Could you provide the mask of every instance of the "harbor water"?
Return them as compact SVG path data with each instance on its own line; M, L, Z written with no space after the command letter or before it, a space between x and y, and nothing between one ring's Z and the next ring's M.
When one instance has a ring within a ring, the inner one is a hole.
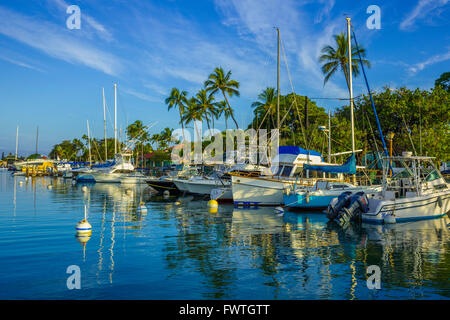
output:
M275 214L273 208L237 208L231 205L219 205L218 212L210 213L205 200L194 200L191 196L182 198L154 196L147 186L112 184L72 184L71 179L40 177L27 179L2 171L0 177L0 299L313 299L450 299L450 259L449 218L390 225L353 225L343 229L329 222L323 213L296 213L285 211L284 215ZM76 237L75 226L84 216L85 204L93 233L87 237ZM380 289L370 289L367 284L369 265L380 267ZM68 279L72 273L67 271L70 266L79 266L81 289L68 289ZM140 201L146 202L147 213L136 211Z

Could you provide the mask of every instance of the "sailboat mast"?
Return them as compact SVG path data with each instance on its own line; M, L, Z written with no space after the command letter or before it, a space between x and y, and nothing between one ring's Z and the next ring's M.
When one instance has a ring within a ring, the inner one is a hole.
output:
M116 155L117 153L117 84L114 84L115 92L115 112L114 129L114 140L115 138L114 151Z
M17 126L16 142L16 149L15 156L15 160L17 160L18 156L18 140L19 130L19 126Z
M105 162L108 159L107 154L107 139L106 122L106 118L105 103L105 99L104 88L102 88L103 101L103 105L104 123L104 134L105 152Z
M328 162L331 163L331 113L329 109L328 114Z
M279 84L279 71L280 61L279 57L280 45L280 37L279 30L277 27L277 127L279 131L280 129L280 98L279 93L280 95Z
M35 152L37 155L38 151L38 140L39 130L39 126L37 126L36 139L36 152Z
M88 135L88 139L89 155L89 163L90 167L92 165L91 160L91 151L90 138L89 123L87 119L87 125Z
M355 151L355 146L354 125L354 117L353 110L354 112L353 98L352 77L352 60L351 39L350 26L351 20L348 16L346 19L347 20L348 42L348 53L349 57L348 61L349 65L349 70L348 74L349 78L349 82L350 102L350 108L351 126L351 130L352 152L354 155ZM356 177L357 176L353 175L353 184L357 183L356 182Z

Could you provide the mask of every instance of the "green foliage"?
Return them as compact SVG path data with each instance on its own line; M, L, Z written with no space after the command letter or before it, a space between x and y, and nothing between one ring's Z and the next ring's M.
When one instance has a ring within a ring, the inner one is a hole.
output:
M445 90L450 91L450 72L446 72L442 74L441 75L437 80L436 78L435 85L436 87L440 86Z

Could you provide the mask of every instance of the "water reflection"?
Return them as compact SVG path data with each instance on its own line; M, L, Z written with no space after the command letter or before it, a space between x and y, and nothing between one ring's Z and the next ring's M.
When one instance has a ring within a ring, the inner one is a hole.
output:
M2 196L7 195L9 209L3 209L2 225L10 225L16 231L0 238L0 245L9 250L7 254L0 252L1 262L13 270L20 264L15 260L20 254L37 265L55 248L66 265L79 263L85 270L85 280L91 288L105 290L100 294L89 290L89 298L129 298L122 288L130 286L134 298L199 299L335 299L450 298L449 268L450 264L448 218L391 225L351 224L345 229L329 222L322 213L295 213L286 211L283 216L276 215L273 208L249 209L223 205L214 214L208 211L207 202L189 197L171 197L167 199L152 194L146 186L123 186L119 184L72 184L70 180L45 178L8 177L1 180ZM74 239L74 226L83 214L84 203L89 208L88 217L93 229L91 237ZM382 289L378 291L366 289L366 270L369 265L378 265L382 272ZM148 208L148 215L139 214L137 207L142 200ZM42 255L31 252L29 238ZM68 243L59 248L55 242L66 239ZM53 233L57 241L48 242ZM50 184L54 187L50 190L46 188ZM44 271L49 265L41 265Z

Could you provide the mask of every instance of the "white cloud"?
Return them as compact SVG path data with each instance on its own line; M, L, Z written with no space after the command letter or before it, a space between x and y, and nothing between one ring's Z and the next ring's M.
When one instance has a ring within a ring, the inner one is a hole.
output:
M136 97L142 100L152 102L161 102L163 101L159 98L155 98L149 95L139 92L135 91L134 89L122 88L121 91L125 93Z
M8 9L0 7L0 33L30 46L43 52L52 57L60 59L73 64L81 64L100 71L110 75L118 75L122 70L122 65L118 58L108 52L104 52L83 41L78 39L71 33L72 31L64 29L47 22L34 20L29 17L22 15Z
M24 62L14 59L4 56L0 56L0 60L1 59L8 62L25 68L34 70L40 72L45 72L41 69Z
M416 6L408 14L400 24L399 28L406 31L408 30L412 30L416 21L422 19L430 17L432 11L438 8L445 6L450 0L419 0Z
M441 62L448 60L450 60L450 49L449 51L443 54L441 54L435 55L424 61L416 64L410 67L409 70L411 73L415 73L420 71L427 67L427 66Z

